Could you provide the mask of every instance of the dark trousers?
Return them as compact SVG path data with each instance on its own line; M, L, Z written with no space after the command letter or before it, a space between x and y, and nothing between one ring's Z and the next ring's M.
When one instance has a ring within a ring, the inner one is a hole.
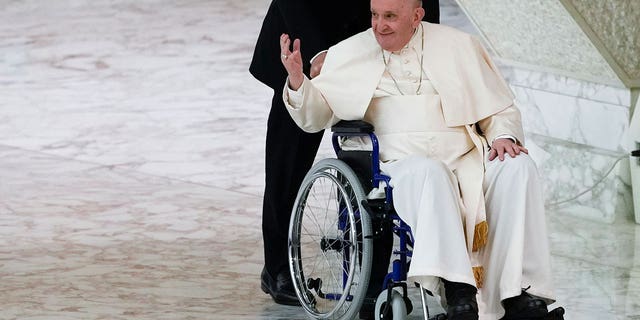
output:
M291 118L284 106L281 92L275 91L267 125L265 159L265 186L263 203L262 224L264 247L265 268L272 277L276 277L280 273L284 272L288 273L288 230L291 213L297 192L305 175L313 164L323 135L323 131L311 134L302 131Z

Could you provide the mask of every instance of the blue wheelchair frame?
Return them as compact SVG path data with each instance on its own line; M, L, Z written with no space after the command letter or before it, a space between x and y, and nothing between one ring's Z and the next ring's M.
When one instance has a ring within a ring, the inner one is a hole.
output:
M381 173L379 162L379 143L371 125L362 121L341 121L342 126L333 126L332 142L334 151L340 160L340 153L347 152L340 145L340 138L359 137L368 137L372 143L371 158L371 188L379 188L382 182L385 184L385 196L382 211L382 219L390 220L393 224L393 232L399 241L398 248L392 252L397 258L393 260L392 267L392 271L386 275L381 291L399 286L403 288L403 296L407 298L407 287L406 283L409 266L414 240L410 228L397 214L393 208L392 196L392 188L390 184L390 177ZM370 215L380 214L374 211L368 201L364 199L363 207L367 208ZM346 273L343 277L346 282Z

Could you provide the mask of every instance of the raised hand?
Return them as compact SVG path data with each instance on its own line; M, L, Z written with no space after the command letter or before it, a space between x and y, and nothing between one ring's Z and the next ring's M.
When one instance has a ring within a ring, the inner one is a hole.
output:
M293 42L293 51L290 50L291 45L291 41L288 34L282 34L280 38L281 56L281 61L289 76L289 87L293 90L298 90L304 81L304 77L302 59L300 49L300 40L296 38Z

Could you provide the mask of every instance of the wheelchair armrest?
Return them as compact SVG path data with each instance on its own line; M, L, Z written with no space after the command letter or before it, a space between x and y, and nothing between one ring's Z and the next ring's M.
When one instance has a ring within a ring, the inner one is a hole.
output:
M368 192L382 180L380 173L379 162L379 147L377 138L374 132L374 127L372 124L362 120L342 120L331 127L332 134L332 144L338 158L343 161L353 169L363 185ZM371 150L343 150L341 145L340 138L353 137L355 136L368 136L371 141Z
M356 133L370 133L374 132L373 125L365 121L359 120L342 120L337 123L331 127L331 131L338 134L343 133L343 134Z

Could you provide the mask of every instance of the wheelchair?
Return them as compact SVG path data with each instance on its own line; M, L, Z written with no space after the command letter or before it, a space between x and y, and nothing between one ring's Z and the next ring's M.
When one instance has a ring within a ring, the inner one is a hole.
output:
M394 224L390 228L397 237L399 246L394 252L397 256L393 263L392 271L385 278L374 308L375 319L405 319L412 308L407 292L406 277L412 252L413 240L409 227L394 212L392 202L392 190L389 184L390 178L380 173L377 138L373 132L373 126L363 121L342 121L332 127L332 143L338 159L323 159L314 165L304 179L295 201L289 229L289 263L296 292L303 308L311 319L333 319L344 320L356 318L367 292L373 257L373 240L383 228L372 229L372 225L378 226L387 223ZM369 137L373 150L342 150L339 139L348 137ZM384 197L377 199L368 199L367 194L373 189L384 185ZM431 319L447 319L440 316Z
M376 319L406 319L412 308L406 282L414 240L409 226L395 213L392 202L392 190L389 177L379 171L379 148L372 124L362 121L346 121L342 120L332 127L332 142L337 158L324 159L316 163L309 171L303 180L295 201L290 222L288 243L289 265L295 290L302 307L311 319L323 319L346 320L357 319L369 285L380 285L380 290L373 312ZM392 231L395 237L394 259L391 272L387 273L382 284L370 283L374 251L372 242L386 230ZM370 150L346 150L341 147L341 139L354 137L368 139L371 143ZM426 302L426 295L431 293L415 284L420 288L424 319L435 320L447 320L446 314L441 313L431 317ZM367 197L371 190L383 187L385 191L378 197ZM561 315L548 319L563 319Z

